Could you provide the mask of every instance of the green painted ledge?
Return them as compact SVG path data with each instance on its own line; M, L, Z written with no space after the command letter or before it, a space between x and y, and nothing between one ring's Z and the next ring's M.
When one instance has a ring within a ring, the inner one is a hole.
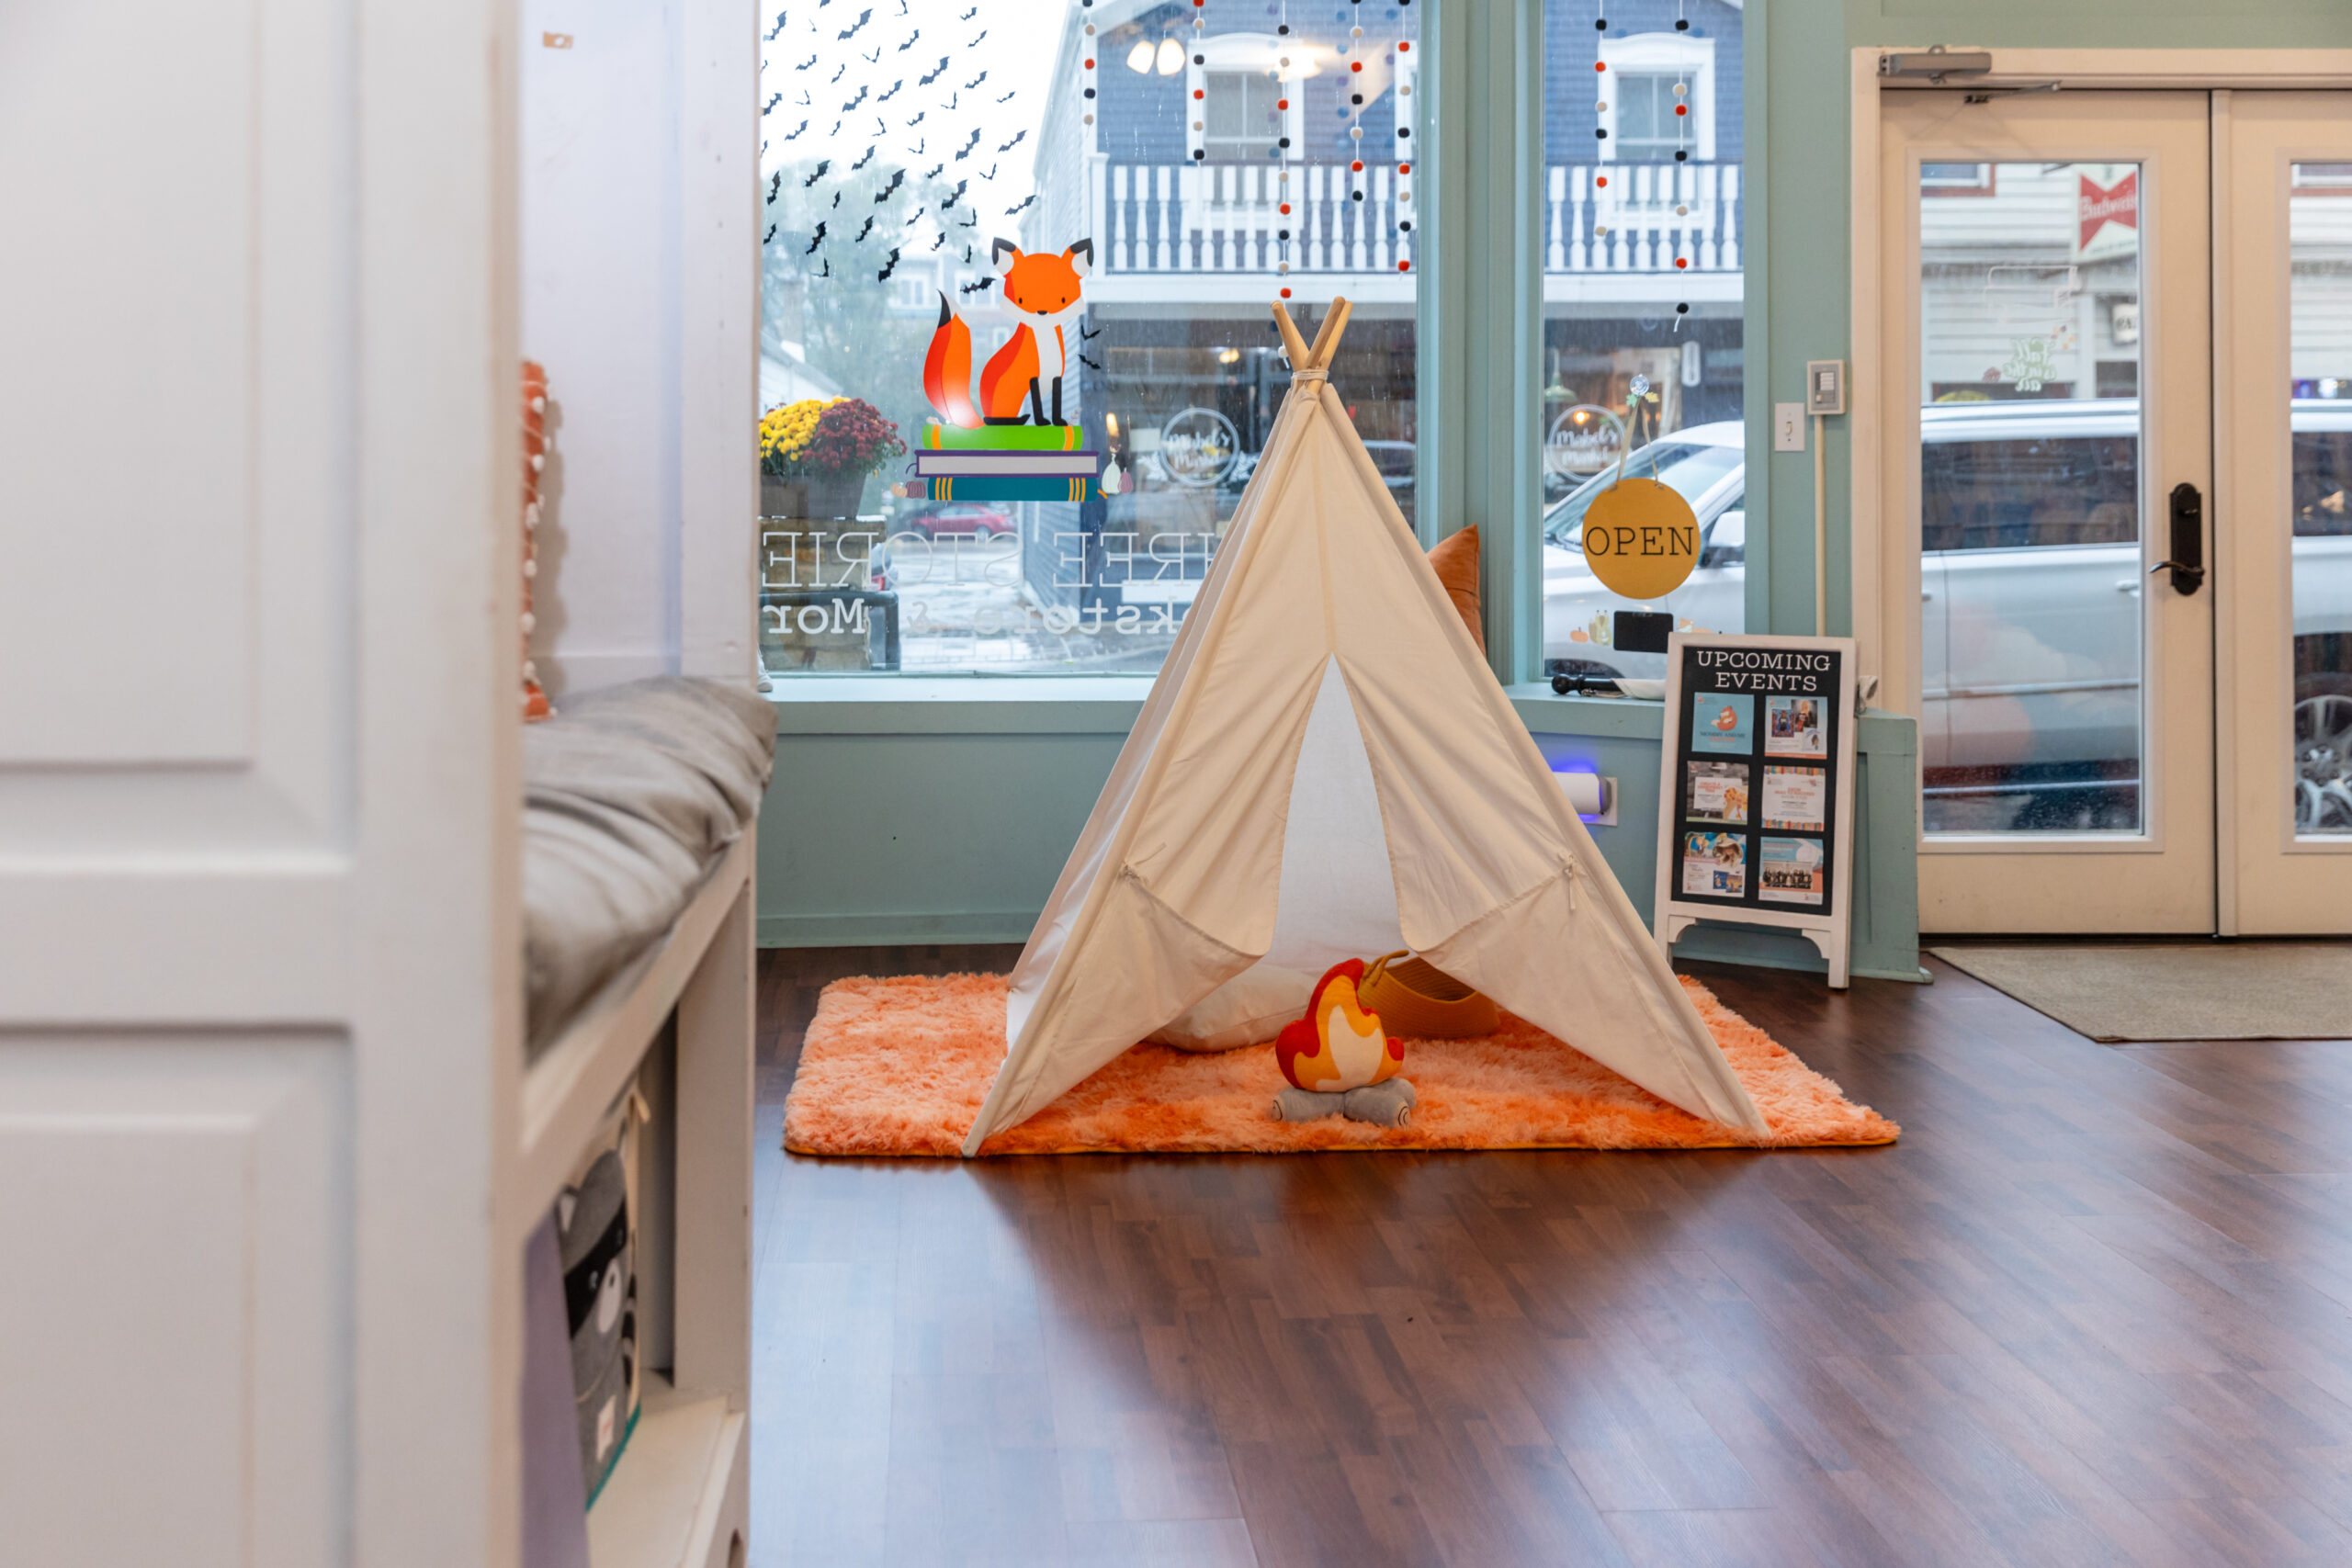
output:
M882 945L1024 942L1151 689L1148 677L841 677L780 682L775 696L779 739L775 777L762 810L758 939L767 946ZM1917 981L1914 728L1911 719L1871 710L1860 722L1853 973ZM1655 874L1661 705L1618 698L1555 697L1544 684L1509 687L1514 709L1554 766L1589 768L1619 780L1619 825L1592 829L1603 855L1646 919ZM1824 965L1810 945L1778 931L1709 923L1686 933L1679 956L1819 971Z

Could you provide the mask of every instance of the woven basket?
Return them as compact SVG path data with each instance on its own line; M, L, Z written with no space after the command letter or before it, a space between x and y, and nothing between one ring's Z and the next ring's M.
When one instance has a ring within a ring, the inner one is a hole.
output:
M1362 1005L1379 1015L1385 1032L1391 1035L1408 1038L1466 1038L1492 1034L1500 1027L1498 1010L1492 1000L1419 958L1401 951L1383 956L1369 965L1357 991Z

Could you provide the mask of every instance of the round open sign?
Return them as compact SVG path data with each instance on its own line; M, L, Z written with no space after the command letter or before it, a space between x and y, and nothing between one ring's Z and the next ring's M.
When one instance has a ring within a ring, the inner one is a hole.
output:
M1661 598L1684 583L1696 564L1699 547L1698 523L1689 502L1675 490L1653 479L1623 478L1593 499L1586 512L1581 540L1587 563L1597 578L1612 592L1629 599L1646 601Z

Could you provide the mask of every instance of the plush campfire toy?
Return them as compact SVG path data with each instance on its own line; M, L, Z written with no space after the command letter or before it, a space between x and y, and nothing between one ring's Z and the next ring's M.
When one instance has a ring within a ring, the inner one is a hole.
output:
M1405 1126L1417 1098L1410 1083L1396 1076L1403 1065L1403 1043L1387 1035L1377 1014L1363 1007L1357 992L1366 972L1364 963L1351 958L1327 971L1314 989L1304 1017L1284 1026L1276 1042L1276 1062L1292 1087L1280 1091L1273 1102L1273 1119L1296 1122L1334 1114L1390 1127Z

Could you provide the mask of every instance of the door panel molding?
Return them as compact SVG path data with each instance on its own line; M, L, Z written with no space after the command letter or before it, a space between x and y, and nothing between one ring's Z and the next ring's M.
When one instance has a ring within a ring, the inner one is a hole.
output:
M2239 92L2215 95L2216 396L2216 574L2223 591L2217 605L2217 718L2222 739L2218 817L2224 934L2323 934L2352 930L2352 837L2297 837L2286 773L2292 741L2294 599L2292 536L2279 523L2293 516L2293 437L2285 400L2293 376L2292 166L2302 162L2352 163L2352 102L2344 92Z
M2289 635L2258 648L2239 646L2256 626L2288 624L2290 557L2262 531L2232 526L2270 505L2258 492L2291 484L2290 447L2274 404L2289 339L2286 291L2254 286L2248 238L2283 242L2286 152L2274 150L2266 213L2253 213L2241 171L2249 127L2300 113L2327 128L2301 151L2318 161L2352 161L2344 91L2352 88L2352 50L1992 50L1993 70L1978 87L2023 87L2057 81L2078 101L2097 90L2182 89L2211 96L2208 126L2214 419L2207 503L2213 629L2213 914L2206 928L2226 935L2346 931L2352 913L2342 912L2350 842L2295 837L2281 780L2290 714L2282 694L2293 665ZM1893 585L1902 550L1916 555L1916 540L1894 540L1902 513L1889 505L1888 434L1882 422L1889 294L1910 280L1893 276L1883 236L1895 213L1882 116L1909 91L1891 88L1876 76L1877 57L1902 45L1860 47L1850 51L1852 351L1856 412L1850 446L1854 627L1865 676L1879 676L1888 704L1917 676L1906 602ZM1922 840L1923 885L1944 857L1969 852ZM2091 846L2059 840L2014 846L2018 853L2078 852ZM2114 931L2161 930L2148 919L2125 919ZM1931 889L1923 899L1923 924L1936 925ZM2265 261L2285 277L2285 257ZM2266 593L2264 610L2246 600Z
M1921 162L2032 163L2055 160L2137 164L2142 199L2138 277L2142 322L2137 547L2120 569L2138 578L2165 556L2166 492L2184 480L2211 495L2208 103L2201 92L2009 96L1970 106L1961 92L1908 93L1874 99L1876 343L1865 394L1876 403L1870 514L1856 525L1870 532L1878 579L1856 591L1880 606L1874 636L1881 703L1922 718L1920 480L1921 245L1917 181ZM2160 579L2135 597L2141 629L2139 832L1941 835L1919 839L1922 926L1937 931L2211 931L2213 919L2210 593L2182 596ZM1939 705L1961 740L1961 716Z

